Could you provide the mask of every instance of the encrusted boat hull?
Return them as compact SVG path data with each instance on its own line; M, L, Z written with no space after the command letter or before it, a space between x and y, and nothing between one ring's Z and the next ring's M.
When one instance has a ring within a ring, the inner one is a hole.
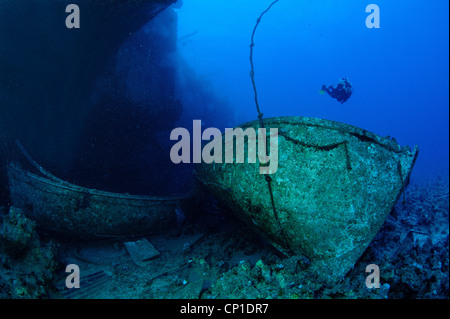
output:
M24 170L15 164L9 164L8 169L10 196L13 205L20 208L40 226L47 231L61 235L76 238L111 237L120 236L136 236L149 233L155 233L165 231L177 225L176 214L175 210L184 207L188 201L189 196L170 196L160 197L120 194L85 188L56 179L42 177Z
M313 118L297 117L264 118L265 128L278 128L278 171L270 176L270 182L260 172L258 163L221 163L201 164L197 170L197 177L218 199L229 205L236 215L285 254L306 256L311 262L309 270L317 275L318 280L332 282L340 279L349 271L371 242L393 208L407 184L418 153L417 145L412 151L407 147L401 147L391 138L384 138L356 127L337 122ZM259 120L238 126L243 129L250 128L259 129ZM221 142L225 143L224 135Z

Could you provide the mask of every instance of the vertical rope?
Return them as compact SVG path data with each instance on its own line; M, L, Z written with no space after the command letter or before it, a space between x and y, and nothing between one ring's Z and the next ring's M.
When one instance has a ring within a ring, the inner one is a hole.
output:
M258 100L258 96L254 77L255 75L253 58L254 38L258 25L259 25L264 14L268 12L279 0L276 0L270 4L268 8L261 13L257 20L251 36L250 53L250 62L251 66L250 75L254 92L254 99L258 116L260 127L264 129L263 113L261 112ZM270 196L273 213L278 225L279 231L285 243L285 245L290 251L290 246L282 228L275 205L275 203L271 184L272 178L266 173L265 178L267 183ZM265 145L270 145L268 140ZM267 135L265 139L268 139Z
M250 75L254 92L254 95L255 103L261 128L264 128L263 115L261 111L259 106L258 97L255 80L254 78L255 72L254 73L253 53L253 49L255 45L254 42L254 38L256 31L257 28L264 14L268 12L272 7L275 4L280 0L275 0L275 1L271 3L269 7L264 11L261 14L258 18L254 28L251 36L250 53L250 60L251 68Z

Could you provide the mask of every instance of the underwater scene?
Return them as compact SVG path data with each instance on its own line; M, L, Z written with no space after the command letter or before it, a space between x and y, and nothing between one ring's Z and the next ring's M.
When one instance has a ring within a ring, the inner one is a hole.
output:
M175 315L276 315L268 299L287 300L289 305L308 299L449 299L449 1L225 0L0 0L0 299L177 299L171 310Z

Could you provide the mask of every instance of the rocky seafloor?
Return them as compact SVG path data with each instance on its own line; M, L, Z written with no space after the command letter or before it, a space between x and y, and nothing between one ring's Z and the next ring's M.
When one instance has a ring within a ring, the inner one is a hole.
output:
M115 239L106 238L96 241L69 241L51 237L40 232L38 227L17 208L0 207L1 238L0 247L0 298L114 298L137 299L141 298L162 299L218 299L229 298L252 299L256 298L305 299L343 298L382 299L449 299L449 192L448 175L425 182L416 182L408 187L381 229L354 267L340 282L333 285L320 284L306 272L310 262L304 257L285 257L239 222L224 208L211 198L203 202L199 211L186 219L180 228L163 235L150 235L146 237L160 253L156 258L143 262L137 261L131 257L123 242L138 240L129 238ZM67 289L64 283L68 274L65 270L67 264L77 264L80 270L80 289ZM380 288L366 288L366 266L370 264L377 264L380 270Z

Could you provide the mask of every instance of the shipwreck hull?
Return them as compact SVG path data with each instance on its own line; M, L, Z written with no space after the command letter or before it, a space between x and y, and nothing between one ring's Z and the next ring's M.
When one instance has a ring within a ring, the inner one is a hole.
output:
M14 164L9 164L8 169L10 196L13 205L20 208L41 227L48 232L75 238L114 237L119 236L136 236L144 234L162 232L172 228L177 225L175 209L183 209L189 200L189 196L168 196L160 197L120 194L85 188L62 181L56 178L43 177L24 170Z
M394 140L376 135L356 127L337 122L313 118L295 117L264 118L265 128L278 128L278 169L269 182L260 173L258 163L223 163L201 164L197 170L197 177L217 198L227 204L236 215L285 254L306 256L311 262L309 269L320 281L331 282L341 279L354 265L373 239L397 201L408 182L419 148L400 147ZM259 128L259 120L238 126L244 128ZM225 143L224 135L221 142Z

